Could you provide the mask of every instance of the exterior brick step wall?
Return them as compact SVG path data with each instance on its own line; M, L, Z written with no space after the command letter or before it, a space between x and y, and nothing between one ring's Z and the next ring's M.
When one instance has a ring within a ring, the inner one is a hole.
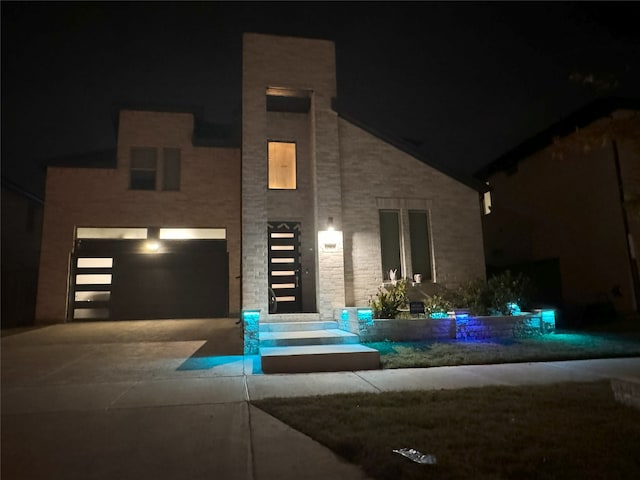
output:
M262 371L267 374L272 373L299 373L341 371L371 370L380 368L380 356L377 350L358 344L341 344L339 345L315 345L261 348Z
M359 344L359 336L336 328L332 329L290 331L264 332L260 332L260 344L261 352L263 347L290 346L319 345L344 344Z
M306 321L302 322L273 322L265 323L261 322L259 328L261 334L264 332L280 332L303 331L318 330L333 329L337 329L338 325L336 321Z
M356 334L338 328L337 322L314 320L291 322L260 322L259 333L259 348L263 373L294 373L380 369L380 356L378 351L360 344L360 337Z
M272 323L295 322L311 322L320 320L320 313L297 313L295 314L267 314L261 318L261 323Z

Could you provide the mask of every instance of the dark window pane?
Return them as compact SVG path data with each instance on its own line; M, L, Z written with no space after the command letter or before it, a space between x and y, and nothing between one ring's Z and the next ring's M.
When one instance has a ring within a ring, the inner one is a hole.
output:
M130 189L149 190L155 190L156 186L156 177L157 153L155 148L133 147L131 150L130 183Z
M163 190L180 190L180 149L176 148L165 148L163 151Z
M431 279L431 266L428 228L427 213L423 211L409 211L411 255L413 272L421 274L423 279Z
M136 169L155 170L157 162L157 154L155 148L133 147L131 150L131 168Z
M399 224L399 215L397 210L380 210L380 233L382 261L383 279L389 279L389 270L397 270L396 277L398 279L402 278L402 274L400 262L400 247Z
M155 186L156 182L155 177L155 171L135 170L131 170L131 189L142 190L155 190Z

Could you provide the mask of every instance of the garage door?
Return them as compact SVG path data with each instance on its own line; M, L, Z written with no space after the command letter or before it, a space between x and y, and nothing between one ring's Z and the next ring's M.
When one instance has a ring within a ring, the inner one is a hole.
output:
M70 314L73 320L111 320L224 317L228 316L228 258L226 240L216 239L167 240L155 241L135 239L77 239L71 261L71 302Z

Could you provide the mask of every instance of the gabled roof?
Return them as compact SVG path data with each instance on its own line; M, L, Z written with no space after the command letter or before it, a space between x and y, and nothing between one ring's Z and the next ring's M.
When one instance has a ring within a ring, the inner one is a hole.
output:
M342 118L352 124L372 135L402 151L431 167L452 178L479 192L485 192L490 188L483 182L473 177L464 175L457 171L432 159L427 157L416 149L415 144L407 140L401 139L388 133L382 132L369 126L358 120L349 113L341 109L337 100L334 98L332 102L332 109Z
M596 100L575 111L551 126L526 140L518 146L502 155L492 162L478 171L474 176L481 180L485 180L495 173L514 168L519 162L552 144L555 138L561 138L567 136L576 131L576 128L584 128L599 119L610 115L617 110L640 110L640 99L634 99L615 97L609 97Z

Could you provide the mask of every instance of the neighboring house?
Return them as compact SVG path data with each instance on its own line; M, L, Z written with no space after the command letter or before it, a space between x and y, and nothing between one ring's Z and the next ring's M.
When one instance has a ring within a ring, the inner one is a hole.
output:
M193 113L124 109L119 114L117 154L111 168L49 167L47 181L46 204L37 317L41 323L90 318L174 318L236 316L243 310L259 309L262 315L269 315L269 287L276 294L278 314L310 312L323 319L333 318L336 307L365 306L393 268L403 278L420 272L424 281L450 285L486 275L482 239L480 194L486 189L484 183L457 175L418 156L408 145L372 131L340 110L337 100L334 43L327 41L245 33L243 50L242 145L213 146L199 142L197 132L206 131Z
M34 324L39 259L43 212L43 200L38 196L28 191L9 179L2 176L2 291L2 295L1 328L29 326Z
M509 268L533 274L548 303L559 302L567 324L579 324L606 317L615 311L623 315L638 311L639 292L637 252L640 251L640 213L637 207L640 194L640 101L610 98L597 101L583 108L512 150L478 173L478 177L491 185L492 205L491 214L483 217L485 255L489 271ZM557 289L549 288L556 281Z

